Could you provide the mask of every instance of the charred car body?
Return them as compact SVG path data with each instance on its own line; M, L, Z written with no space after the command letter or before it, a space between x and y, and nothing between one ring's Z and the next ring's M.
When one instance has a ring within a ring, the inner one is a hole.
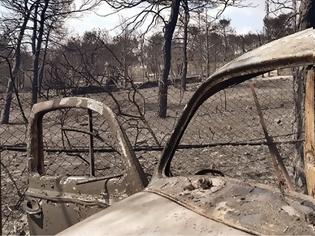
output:
M315 234L314 223L315 202L312 197L297 193L293 191L286 192L266 186L220 176L202 175L172 176L171 168L173 157L183 135L198 108L210 97L227 87L241 83L257 76L276 69L299 66L306 66L313 70L315 55L315 32L312 28L272 42L245 54L224 66L199 87L187 104L164 150L152 179L147 187L142 191L131 196L63 231L59 235L207 235L230 234ZM314 158L314 149L307 152ZM313 126L307 127L313 129L309 132L314 133L314 120Z

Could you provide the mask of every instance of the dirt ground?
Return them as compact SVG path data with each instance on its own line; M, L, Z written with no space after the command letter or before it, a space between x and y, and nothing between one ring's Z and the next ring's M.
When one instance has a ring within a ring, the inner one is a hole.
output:
M272 167L268 148L264 143L264 138L248 83L244 83L235 87L227 89L210 98L206 103L202 105L192 120L180 143L186 145L205 145L201 148L180 149L176 153L171 167L173 175L182 175L193 174L204 169L217 169L227 176L253 180L263 183L277 185ZM128 113L118 117L133 147L155 147L164 145L174 127L184 105L188 100L199 84L191 84L182 99L177 88L170 87L169 94L168 117L164 119L157 118L157 88L144 89L134 96L137 106L132 102L133 94L122 91L113 93L118 102L122 113ZM293 125L294 121L293 86L291 77L284 77L271 80L261 78L256 81L256 90L270 134L279 143L278 147L290 173L292 173L292 163L295 156L295 144L287 143L295 138ZM1 151L2 213L3 234L28 234L26 217L22 210L23 194L27 185L27 158L25 152L7 151ZM44 118L44 138L45 148L66 150L76 148L88 148L89 135L76 132L62 131L60 127L87 130L87 112L80 110L57 111ZM49 175L87 175L88 165L84 162L88 157L88 153L46 152L45 164ZM12 113L12 125L1 125L0 129L1 145L25 147L26 139L26 127L22 122L17 108ZM98 116L93 115L94 129L101 138L95 138L95 148L115 148L117 144L109 130L108 124ZM119 170L121 164L117 159L117 153L104 153L98 152L96 154L97 175L105 175ZM162 151L136 151L136 155L147 174L151 176ZM93 94L88 96L111 106L117 114L119 108L110 96L103 94ZM26 102L30 101L29 94L21 94L24 107L28 107ZM27 116L30 111L26 109Z

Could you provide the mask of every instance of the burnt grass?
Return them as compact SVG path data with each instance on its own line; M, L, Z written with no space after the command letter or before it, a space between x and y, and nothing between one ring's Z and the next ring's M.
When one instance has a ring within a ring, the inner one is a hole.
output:
M190 175L206 169L221 171L225 176L239 178L245 181L251 181L278 186L267 145L264 137L248 81L220 92L206 101L199 109L190 123L180 143L186 149L180 149L176 151L171 167L172 175ZM161 150L151 151L150 147L163 147L168 139L185 104L197 88L198 84L191 84L182 99L178 89L170 85L169 92L168 116L165 120L158 118L157 88L142 89L135 93L124 91L113 92L118 104L108 94L102 93L87 96L103 102L115 111L133 147L142 147L142 151L136 151L136 155L149 178L152 174L161 154ZM14 99L10 125L0 125L1 146L20 148L22 151L1 150L1 164L2 234L28 234L26 217L22 208L24 192L27 186L27 157L25 152L26 136L26 127L22 119ZM62 128L87 130L87 115L86 111L78 109L55 111L44 117L44 141L45 149L55 149L45 153L45 164L48 175L87 175L89 167L84 161L88 156L88 152L69 153L65 150L74 149L88 149L88 134L67 131L63 133ZM289 143L295 138L294 131L294 117L293 86L291 77L281 77L270 79L260 78L255 80L258 97L269 133L274 139L291 176L292 174L296 147L296 143ZM95 138L95 149L113 149L110 153L95 152L97 176L121 172L122 164L119 158L118 145L107 124L102 117L94 113L93 118L94 129L99 138ZM29 112L30 93L20 93L27 116Z

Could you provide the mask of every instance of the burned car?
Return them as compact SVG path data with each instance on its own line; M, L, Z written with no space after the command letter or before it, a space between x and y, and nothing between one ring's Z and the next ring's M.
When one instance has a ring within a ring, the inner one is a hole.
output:
M173 172L174 158L176 151L181 148L180 142L184 134L188 129L196 113L205 102L217 93L231 86L246 82L253 78L273 70L290 67L305 66L309 68L308 79L307 103L305 107L309 113L306 119L305 132L305 138L306 174L312 171L312 162L314 155L314 79L313 67L315 56L315 33L314 29L308 29L272 42L245 54L225 65L215 73L198 88L185 107L170 138L165 147L154 174L148 186L144 190L114 204L110 207L95 214L63 231L58 235L175 235L264 234L315 234L314 224L315 200L310 196L295 192L286 172L274 149L269 134L265 132L266 141L270 149L271 155L282 176L283 181L289 189L277 188L240 179L225 177L221 171L210 169L202 169L194 174L189 173L185 174ZM309 188L310 195L314 195L313 190ZM264 129L263 119L259 119ZM191 156L193 160L199 156ZM257 102L257 109L259 112L259 106ZM312 183L308 182L309 187Z

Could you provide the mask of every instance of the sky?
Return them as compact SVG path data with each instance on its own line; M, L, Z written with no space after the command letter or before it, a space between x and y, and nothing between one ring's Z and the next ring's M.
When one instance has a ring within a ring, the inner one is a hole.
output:
M265 16L265 1L263 0L257 0L253 1L247 1L249 2L256 7L246 8L228 8L224 14L224 16L231 19L231 24L233 28L235 28L236 32L240 34L244 34L249 32L253 32L254 33L262 31L263 27L263 19Z
M86 13L76 17L77 18L68 19L66 23L66 27L68 28L70 34L75 35L82 35L86 31L96 29L105 29L111 32L109 34L116 34L120 31L117 27L122 21L123 18L127 18L135 14L137 10L134 9L121 12L114 15L104 17L97 14L105 15L111 12L111 10L107 5L103 5L98 7L96 11L97 15L93 12ZM247 1L256 7L248 8L239 8L231 7L226 10L223 16L227 18L231 19L231 26L235 29L238 34L244 34L250 32L256 33L262 31L263 25L263 19L265 15L265 10L264 0L249 0Z
M111 8L104 4L96 8L95 12L89 12L82 14L78 15L75 17L67 19L66 26L70 35L82 35L85 31L89 31L95 29L104 29L110 32L111 35L115 35L121 32L119 27L116 27L121 24L123 18L127 18L137 13L137 9L132 9L126 10L116 14L104 17L100 15L106 15L112 12ZM265 15L265 9L264 0L246 0L255 7L245 8L239 8L231 7L227 8L223 16L226 18L231 19L231 26L235 29L236 33L241 34L245 34L249 32L261 32L263 28L263 19ZM4 8L0 6L0 14L5 12ZM83 0L74 0L78 2Z

